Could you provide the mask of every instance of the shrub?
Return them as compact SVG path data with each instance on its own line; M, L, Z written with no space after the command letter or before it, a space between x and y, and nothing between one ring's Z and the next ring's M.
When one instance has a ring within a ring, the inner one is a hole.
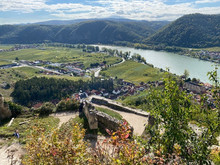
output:
M34 127L29 138L29 140L26 146L27 154L24 158L22 162L24 165L43 164L47 165L52 164L60 165L71 164L88 164L90 157L87 150L87 143L83 141L84 136L85 134L85 130L81 129L80 128L78 124L74 124L72 128L73 128L72 131L67 134L66 134L64 129L63 132L56 130L51 131L48 135L46 132L43 128L39 127Z
M10 111L11 111L12 115L12 117L16 117L21 114L22 108L21 106L14 103L10 101L8 103Z
M77 111L79 108L79 102L77 100L73 99L65 99L67 100L63 100L58 103L56 110L57 112L72 111Z
M40 116L47 116L52 113L55 108L54 104L50 103L51 102L47 102L43 104L38 110Z

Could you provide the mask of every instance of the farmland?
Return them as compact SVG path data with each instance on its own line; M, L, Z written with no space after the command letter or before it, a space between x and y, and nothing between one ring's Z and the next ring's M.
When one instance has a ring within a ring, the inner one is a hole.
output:
M85 68L89 68L90 64L97 63L101 63L106 60L106 64L110 65L111 64L117 63L121 61L121 58L116 57L112 57L106 54L96 53L90 53L84 52L80 49L74 49L58 47L44 47L46 48L36 49L24 49L16 51L2 52L0 52L0 59L14 60L17 58L20 60L25 60L32 61L37 60L50 61L56 63L62 63L77 62L81 62L83 63Z
M160 80L161 76L162 78L162 73L157 69L150 67L150 66L139 63L132 61L127 61L123 63L114 67L112 67L106 70L101 72L101 74L106 76L115 77L117 76L117 78L124 79L124 80L136 83L151 81Z

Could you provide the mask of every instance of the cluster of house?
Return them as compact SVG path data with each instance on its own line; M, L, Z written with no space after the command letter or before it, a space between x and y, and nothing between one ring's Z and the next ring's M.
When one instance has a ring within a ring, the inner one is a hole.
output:
M0 49L0 52L7 52L19 50L23 49L27 49L36 48L40 46L38 45L15 45L15 46L9 49Z
M40 72L43 73L51 75L58 74L56 75L63 74L70 74L70 75L74 74L80 76L84 76L85 74L85 70L82 69L84 66L82 62L64 63L53 63L49 61L44 61L40 60L32 61L20 60L20 63L23 64L31 66L41 66L46 65L45 69L47 69L48 70L44 70ZM50 70L52 71L49 71Z
M125 81L121 79L118 79L119 87L115 88L112 92L109 92L105 89L95 90L88 90L84 92L81 91L78 93L73 94L73 97L79 100L82 99L86 98L91 95L95 95L104 97L110 99L116 99L121 96L128 96L136 94L147 89L148 89L153 86L155 87L159 86L164 85L164 82L162 81L150 81L146 83L143 83L143 82L138 85L136 85L130 82Z
M220 52L212 52L204 50L202 50L196 54L199 55L201 58L205 56L205 57L209 57L213 60L219 62L220 62Z
M90 90L88 90L84 92L80 91L79 93L76 93L72 96L75 98L80 100L81 99L87 98L88 96L93 95L101 96L110 99L116 99L121 96L128 96L136 94L140 92L151 88L152 87L156 87L165 85L163 81L150 81L146 83L143 83L143 82L138 85L119 79L119 81L120 87L119 87L115 89L111 92L107 92L105 89L95 90L88 91ZM208 104L212 107L214 108L214 106L213 102L214 102L211 91L212 87L213 86L208 83L197 82L187 81L189 82L184 82L182 89L191 94L194 98L196 100L199 102L201 102L201 95L204 94L206 95Z
M202 94L206 95L207 99L207 101L214 109L214 105L213 103L214 101L212 95L211 88L212 90L212 85L208 83L196 82L188 81L190 82L185 82L183 85L183 89L185 90L193 96L195 100L198 100L196 101L201 102L201 96Z

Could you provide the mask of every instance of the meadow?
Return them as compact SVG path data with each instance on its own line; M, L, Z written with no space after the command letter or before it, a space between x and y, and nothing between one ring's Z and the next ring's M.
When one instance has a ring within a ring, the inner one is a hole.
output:
M82 62L86 68L90 67L90 64L97 63L101 63L105 60L107 65L108 63L108 65L120 62L123 59L116 57L112 57L106 54L98 53L88 53L84 52L80 49L72 48L52 47L44 47L46 48L36 49L24 49L16 51L6 52L0 52L0 59L14 60L17 58L20 60L25 60L32 61L37 60L50 61L56 63L80 62Z
M4 44L3 46L1 43L0 48L1 49L9 49L13 47L12 45L8 45Z
M106 70L101 71L101 74L105 76L115 77L126 80L127 81L132 82L136 84L141 83L139 82L144 82L160 80L161 76L162 78L163 73L160 72L159 69L153 68L147 65L146 65L132 61L125 61L125 62L119 65L111 67Z
M0 59L0 66L5 65L11 64L13 63L7 60L4 60Z

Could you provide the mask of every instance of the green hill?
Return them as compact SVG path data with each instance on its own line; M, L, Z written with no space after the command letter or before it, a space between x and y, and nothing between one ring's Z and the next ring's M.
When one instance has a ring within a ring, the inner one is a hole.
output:
M41 43L47 40L53 42L70 43L74 44L79 43L91 44L96 43L110 44L119 41L135 42L139 42L156 32L160 28L164 26L168 22L158 22L136 21L121 21L123 22L118 21L98 20L92 21L86 21L69 25L40 25L36 24L26 25L4 25L0 26L0 43L8 44L21 43L25 44L32 43Z
M191 15L186 15L178 19L165 27L161 30L145 40L146 43L155 44L164 44L170 46L191 47L207 47L220 46L220 15L211 15L193 14L189 14Z

